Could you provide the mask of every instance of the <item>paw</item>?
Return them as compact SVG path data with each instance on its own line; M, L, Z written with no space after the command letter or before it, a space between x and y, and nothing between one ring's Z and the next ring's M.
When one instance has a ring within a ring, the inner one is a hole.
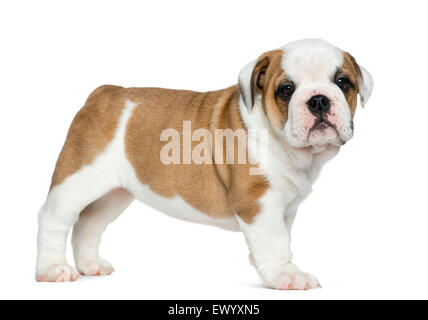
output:
M110 263L106 261L101 259L97 259L97 260L88 261L83 263L79 263L78 265L78 269L81 274L89 276L93 276L110 275L115 271L111 264Z
M75 269L67 265L52 265L41 269L37 272L36 277L37 282L69 282L74 281L78 279L80 275Z
M307 290L312 289L321 288L320 284L316 278L310 274L299 271L292 272L284 272L279 275L275 280L266 285L274 289L285 290Z

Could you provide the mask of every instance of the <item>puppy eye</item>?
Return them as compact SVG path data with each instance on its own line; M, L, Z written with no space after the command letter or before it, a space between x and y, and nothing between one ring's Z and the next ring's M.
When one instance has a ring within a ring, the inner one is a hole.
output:
M342 76L340 76L336 78L336 83L342 91L346 93L353 85L351 81L346 77Z
M277 91L277 95L282 99L285 100L289 100L294 92L295 91L295 87L293 83L289 83L280 86Z

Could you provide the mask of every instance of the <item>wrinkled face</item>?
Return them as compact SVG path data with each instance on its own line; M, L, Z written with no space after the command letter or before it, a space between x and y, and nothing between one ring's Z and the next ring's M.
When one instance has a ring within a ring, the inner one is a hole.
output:
M356 63L353 57L346 53L322 40L304 40L289 44L281 49L265 53L257 61L242 70L240 76L240 90L245 104L251 108L262 108L263 112L273 131L290 145L299 148L332 144L340 146L353 137L354 128L352 119L357 105L357 95L360 94L362 104L369 98L374 83L367 71ZM249 79L249 88L243 82ZM250 79L249 76L250 70L252 70Z

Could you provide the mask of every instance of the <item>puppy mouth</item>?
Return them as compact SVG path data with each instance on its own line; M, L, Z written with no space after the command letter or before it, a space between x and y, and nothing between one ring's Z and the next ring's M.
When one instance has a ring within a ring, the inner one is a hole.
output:
M321 132L322 133L329 128L333 130L338 140L337 143L338 146L344 145L346 142L340 135L336 125L328 120L321 116L320 116L318 117L317 117L313 124L308 133L308 138L311 134L312 133L317 132Z
M336 126L326 119L322 117L320 117L315 120L313 125L312 126L309 131L309 134L313 132L314 131L323 131L329 128L332 128L337 134L337 130Z

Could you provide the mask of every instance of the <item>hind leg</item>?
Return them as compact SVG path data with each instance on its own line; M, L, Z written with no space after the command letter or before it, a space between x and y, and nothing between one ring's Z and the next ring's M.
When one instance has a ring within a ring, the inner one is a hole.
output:
M123 189L115 189L89 205L83 210L73 230L72 241L74 255L77 269L81 274L93 276L98 275L106 275L111 274L114 270L112 266L107 261L100 259L98 250L102 235L108 224L114 221L132 202L134 198L129 192Z
M79 275L74 269L67 265L65 254L67 238L69 231L78 219L80 213L86 206L99 198L111 190L118 187L118 182L114 175L106 175L106 170L104 165L101 161L89 166L83 167L60 184L52 188L45 203L39 213L38 252L37 260L36 277L38 281L60 282L65 281L75 281Z

